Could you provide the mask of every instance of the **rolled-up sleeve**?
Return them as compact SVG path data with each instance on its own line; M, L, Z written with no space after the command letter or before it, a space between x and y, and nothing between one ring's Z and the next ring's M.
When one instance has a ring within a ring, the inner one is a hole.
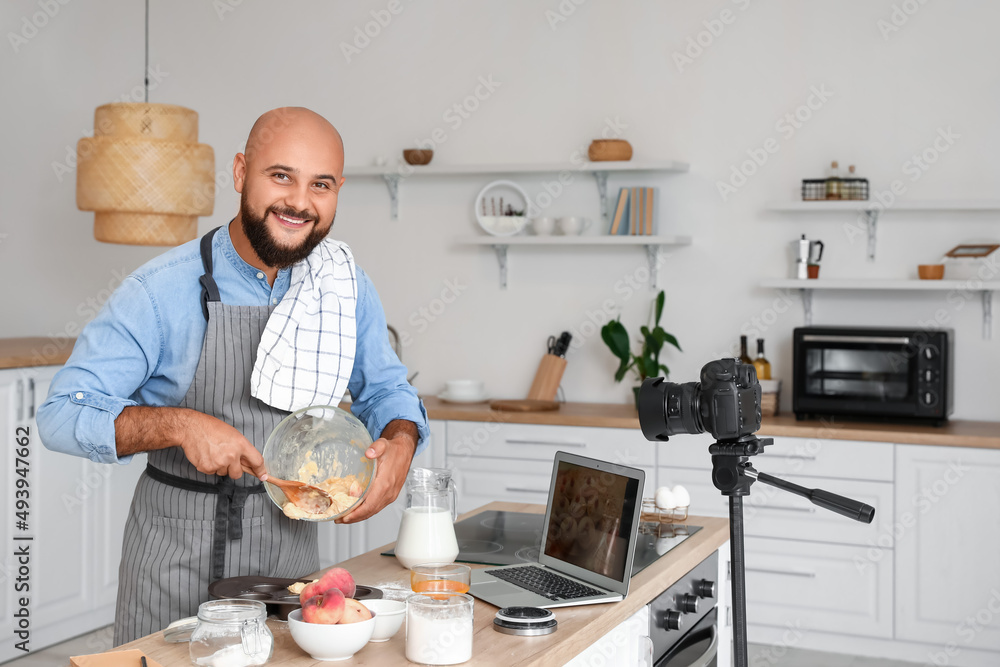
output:
M383 307L374 286L365 272L358 266L358 301L356 310L357 338L354 366L348 388L353 398L351 411L364 422L373 438L377 438L388 423L397 419L409 420L417 426L419 437L417 455L426 447L429 430L426 411L415 389L407 382L407 369L400 361L389 343Z
M139 404L133 397L140 386L148 380L162 351L162 338L155 307L143 285L131 276L119 286L94 320L84 328L67 363L53 378L47 399L37 410L38 433L46 448L104 463L129 463L131 456L117 457L114 421L125 407Z

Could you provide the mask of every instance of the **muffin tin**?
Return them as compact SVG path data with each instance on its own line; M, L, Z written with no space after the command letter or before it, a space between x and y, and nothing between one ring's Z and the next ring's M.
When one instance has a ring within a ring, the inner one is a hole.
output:
M257 576L239 576L219 580L209 585L208 591L210 596L215 599L228 598L256 600L266 603L268 616L276 616L278 620L285 621L291 611L300 607L299 595L290 593L287 587L297 582L309 583L313 579L305 578L294 579ZM383 598L383 592L377 588L357 584L354 599L361 600Z

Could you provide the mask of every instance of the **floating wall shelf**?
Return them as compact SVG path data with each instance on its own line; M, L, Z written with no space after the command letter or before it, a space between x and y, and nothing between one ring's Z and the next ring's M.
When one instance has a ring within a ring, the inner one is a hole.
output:
M646 161L561 163L458 165L432 165L416 166L406 165L392 166L346 167L344 174L347 178L360 177L381 177L387 185L391 203L391 219L397 221L399 217L399 187L401 181L414 177L484 175L510 176L528 174L572 172L587 173L594 175L600 197L602 218L606 223L610 222L610 203L606 192L609 173L635 173L639 172L680 173L690 170L686 162L668 161Z
M762 287L774 288L797 289L802 293L805 326L811 325L813 317L812 298L813 290L835 290L852 291L861 290L898 291L945 291L949 292L980 293L982 305L982 337L987 340L991 338L992 315L992 295L994 290L1000 290L1000 281L956 280L896 280L862 279L821 279L809 280L787 279L768 279L761 283Z
M457 243L464 245L491 246L496 253L500 269L500 288L507 289L507 254L509 246L580 247L584 246L599 247L641 246L645 248L649 265L651 288L657 289L657 255L660 248L666 246L684 246L692 244L692 238L688 236L596 236L481 236L460 238Z
M885 206L873 200L859 201L802 201L779 203L768 205L767 210L786 213L803 213L826 212L854 213L864 218L866 224L868 259L874 262L876 245L876 230L879 217L882 212L991 212L1000 211L1000 200L928 200L898 201L890 206Z

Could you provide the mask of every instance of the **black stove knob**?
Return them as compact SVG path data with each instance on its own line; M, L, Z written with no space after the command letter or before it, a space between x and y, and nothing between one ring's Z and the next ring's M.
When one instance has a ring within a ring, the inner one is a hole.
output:
M697 613L698 609L698 598L694 595L688 594L684 594L679 597L678 602L681 612L686 613Z
M680 630L682 626L681 614L676 611L668 610L664 612L664 620L663 624L666 630Z
M695 594L701 598L714 598L716 586L715 582L706 579L702 579L695 583Z

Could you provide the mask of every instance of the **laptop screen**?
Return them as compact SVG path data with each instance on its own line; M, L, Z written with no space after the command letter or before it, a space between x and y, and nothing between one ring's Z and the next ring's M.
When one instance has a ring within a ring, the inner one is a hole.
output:
M557 459L551 498L551 506L543 553L547 556L617 581L626 581L625 569L629 559L630 541L641 480Z

